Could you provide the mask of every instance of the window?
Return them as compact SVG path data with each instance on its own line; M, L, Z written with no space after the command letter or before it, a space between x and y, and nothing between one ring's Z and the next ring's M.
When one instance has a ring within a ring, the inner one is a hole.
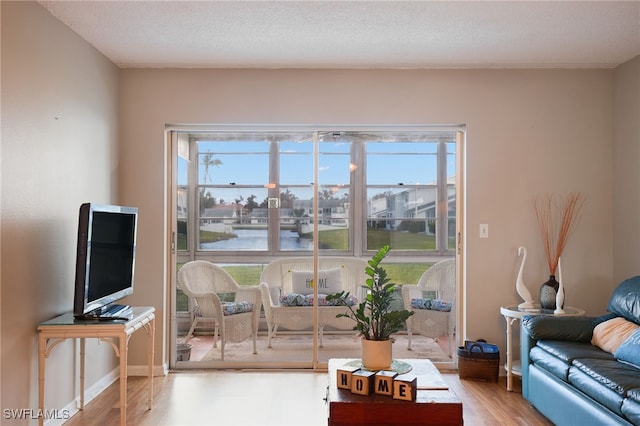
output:
M367 208L366 248L371 251L387 243L395 250L428 251L443 253L455 247L455 142L442 142L427 139L424 134L412 135L396 135L397 140L387 141L388 135L381 135L366 142L365 149ZM441 235L451 235L454 242L450 243L444 238L437 238ZM453 197L447 197L447 191L452 191ZM447 220L450 213L454 221ZM453 152L454 156L449 156L449 149Z
M364 256L388 243L396 254L452 255L455 248L456 187L456 129L436 130L425 128L414 131L382 131L322 130L274 132L237 131L203 132L180 131L179 140L188 141L188 157L195 160L179 159L177 204L178 232L177 246L179 253L190 258L231 255L237 263L246 255L263 254L268 257L312 252L314 246L313 229L317 219L318 247L324 255L334 253Z

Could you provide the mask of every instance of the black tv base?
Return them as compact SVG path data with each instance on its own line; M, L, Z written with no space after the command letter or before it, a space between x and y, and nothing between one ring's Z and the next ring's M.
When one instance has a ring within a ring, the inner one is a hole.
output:
M110 304L83 315L76 315L75 320L88 321L122 321L131 319L132 310L131 306L119 304Z

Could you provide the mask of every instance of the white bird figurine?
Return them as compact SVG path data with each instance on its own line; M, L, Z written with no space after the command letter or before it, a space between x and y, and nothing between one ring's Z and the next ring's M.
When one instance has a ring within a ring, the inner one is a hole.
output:
M519 270L516 282L516 289L521 298L525 301L517 306L520 309L527 310L531 310L535 308L533 303L533 299L529 291L525 285L523 279L523 272L527 254L526 248L521 245L518 249L518 256L522 256L522 261Z

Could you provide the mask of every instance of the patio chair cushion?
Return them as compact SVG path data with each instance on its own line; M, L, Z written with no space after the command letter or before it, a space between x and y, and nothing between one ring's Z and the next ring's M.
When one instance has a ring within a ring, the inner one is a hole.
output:
M223 315L226 316L242 313L248 312L252 312L254 308L253 304L246 301L242 301L240 302L222 302L222 307ZM203 317L199 306L195 306L193 310L193 314L197 317Z
M439 299L435 299L425 298L427 299L419 298L411 298L411 307L417 309L424 309L429 310L446 312L450 312L452 307L452 303Z
M338 268L318 271L318 279L319 283L318 290L325 294L330 294L342 291L342 270ZM292 292L304 295L312 294L314 290L313 287L313 271L293 271L292 273Z
M280 304L283 306L313 306L314 302L313 294L288 293L280 297ZM334 306L338 305L338 301L326 301L327 294L318 294L319 306ZM350 295L347 299L347 304L350 306L355 306L358 302L356 297Z
M252 312L254 308L254 305L246 301L241 301L239 302L226 302L222 303L223 315L226 316L243 313L248 312Z

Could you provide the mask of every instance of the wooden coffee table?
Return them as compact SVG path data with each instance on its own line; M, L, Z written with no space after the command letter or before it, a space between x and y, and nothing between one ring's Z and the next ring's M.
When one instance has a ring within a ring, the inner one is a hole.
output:
M402 374L402 377L418 377L418 388L416 401L412 402L394 399L390 396L380 395L372 395L366 396L355 394L348 390L336 388L336 370L340 367L347 365L352 365L359 362L353 359L330 359L328 367L329 379L327 398L329 413L329 426L345 426L364 425L368 426L397 425L423 425L458 426L463 425L463 410L462 403L455 393L449 389L436 368L431 361L422 359L406 359L396 360L408 365L412 368L409 372Z

